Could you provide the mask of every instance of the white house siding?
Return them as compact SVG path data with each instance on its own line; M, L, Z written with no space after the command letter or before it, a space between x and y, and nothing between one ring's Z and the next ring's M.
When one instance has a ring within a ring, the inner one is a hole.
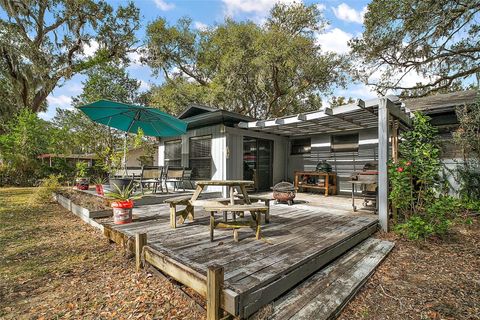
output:
M288 154L288 180L293 181L295 171L314 171L317 165L321 160L325 160L332 165L332 170L337 172L340 187L338 191L351 191L351 185L347 182L350 176L353 172L362 170L364 165L368 162L377 161L378 153L378 137L377 128L335 133L338 134L359 133L359 152L331 152L331 134L324 134L311 136L311 153L300 155L290 155L290 142L287 150Z
M185 134L179 137L165 138L160 141L158 151L159 149L159 155L158 157L159 165L164 166L164 142L167 141L182 139L182 167L189 167L189 139L192 137L198 137L207 135L211 135L212 141L211 145L212 159L212 175L211 179L218 180L222 180L226 179L226 152L225 154L226 146L226 142L225 129L224 125L216 125L190 130ZM222 191L222 187L211 186L205 190L211 192L216 191Z
M226 127L227 141L227 163L226 179L243 179L243 137L250 137L264 139L273 141L273 184L275 184L286 179L286 163L288 139L282 136L258 132L238 128Z

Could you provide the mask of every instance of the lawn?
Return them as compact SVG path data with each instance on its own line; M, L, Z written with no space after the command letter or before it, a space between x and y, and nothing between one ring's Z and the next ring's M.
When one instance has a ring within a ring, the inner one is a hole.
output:
M184 293L167 280L144 273L136 273L133 259L126 259L120 250L106 241L102 234L83 222L61 207L53 203L34 205L28 202L34 189L28 188L0 189L0 311L0 318L5 319L32 318L78 318L189 319L202 319L205 315L193 301L186 298Z

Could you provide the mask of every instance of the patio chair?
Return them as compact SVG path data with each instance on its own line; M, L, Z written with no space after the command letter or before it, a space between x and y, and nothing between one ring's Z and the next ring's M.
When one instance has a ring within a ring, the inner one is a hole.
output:
M140 178L136 180L139 184L142 194L144 194L144 185L152 185L152 193L156 193L159 186L162 193L163 191L162 183L163 173L163 166L143 166Z
M182 167L168 167L166 171L165 178L165 186L167 194L168 192L168 183L172 183L173 185L173 190L174 192L177 188L178 190L178 185L179 183L183 183L184 168Z
M185 185L188 181L188 183L191 189L195 189L194 181L192 179L192 169L185 169L183 175L183 179L182 184L184 192L185 190Z

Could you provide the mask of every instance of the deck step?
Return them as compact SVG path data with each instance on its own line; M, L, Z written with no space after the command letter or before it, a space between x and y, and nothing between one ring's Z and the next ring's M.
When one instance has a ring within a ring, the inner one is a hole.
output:
M380 263L394 247L394 243L373 238L369 238L344 254L321 270L311 276L283 296L274 301L274 308L272 316L268 319L286 320L284 319L313 319L317 320L326 319L335 319L343 308L362 286Z

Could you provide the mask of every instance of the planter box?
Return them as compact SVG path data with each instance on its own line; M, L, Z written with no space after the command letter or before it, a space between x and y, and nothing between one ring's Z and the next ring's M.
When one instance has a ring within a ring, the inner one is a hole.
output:
M99 229L103 232L103 226L94 220L94 218L100 218L111 217L113 213L112 210L91 211L81 206L74 203L69 199L60 194L53 193L53 198L61 205L65 208L73 213L85 222Z

